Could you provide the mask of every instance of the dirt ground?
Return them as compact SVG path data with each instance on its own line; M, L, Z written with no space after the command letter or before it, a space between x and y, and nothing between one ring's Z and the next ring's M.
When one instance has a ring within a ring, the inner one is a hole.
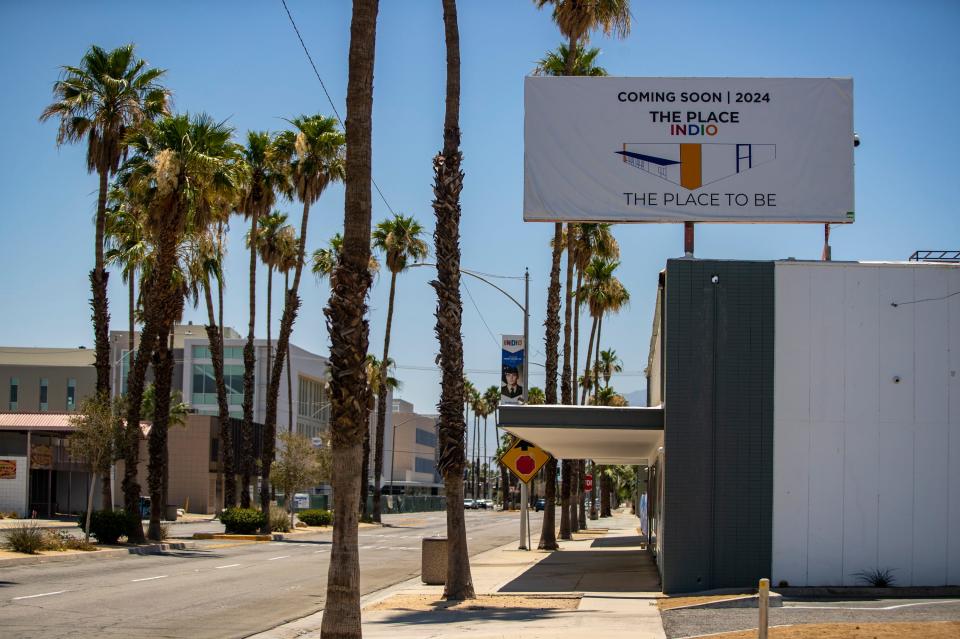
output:
M769 628L769 639L955 639L960 636L960 621L942 622L869 623L803 624ZM711 639L756 639L757 629L709 635Z
M659 598L656 603L660 610L667 610L696 604L700 604L739 598L747 596L751 596L752 593L742 593L738 594L710 595L709 596L665 597Z
M449 611L474 611L488 609L522 608L540 610L575 610L581 601L579 596L560 597L552 596L496 595L479 595L476 599L464 601L445 601L432 594L398 594L383 601L364 608L365 611L385 611L389 610L420 611L442 610Z

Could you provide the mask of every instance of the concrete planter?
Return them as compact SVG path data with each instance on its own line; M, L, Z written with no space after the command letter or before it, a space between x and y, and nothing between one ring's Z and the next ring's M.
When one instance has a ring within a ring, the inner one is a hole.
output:
M164 511L164 520L170 522L177 521L178 517L178 505L166 505Z
M447 537L434 537L422 539L422 580L425 584L432 585L444 585L446 576L447 566Z

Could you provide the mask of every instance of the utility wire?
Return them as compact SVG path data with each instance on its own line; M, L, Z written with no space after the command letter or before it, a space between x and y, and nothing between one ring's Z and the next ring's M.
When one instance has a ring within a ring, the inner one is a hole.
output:
M345 125L322 79L292 15L285 0L281 0L284 9L313 70L341 127L345 130ZM394 211L376 182L371 175L371 181L377 192L392 215L396 215Z
M469 298L473 304L482 322L486 328L492 339L495 345L499 347L499 343L495 336L491 330L468 288L465 280L461 280L461 284L462 284Z

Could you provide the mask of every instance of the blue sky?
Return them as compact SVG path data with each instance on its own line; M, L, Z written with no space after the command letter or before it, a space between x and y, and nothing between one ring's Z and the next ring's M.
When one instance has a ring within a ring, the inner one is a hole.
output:
M86 173L83 146L55 148L55 125L37 123L61 64L74 64L92 42L108 48L131 41L151 64L166 68L178 111L206 111L230 122L241 136L248 129L281 129L287 116L332 112L278 0L192 3L68 2L5 4L0 8L0 71L6 87L0 102L5 152L0 157L0 264L4 277L0 345L92 346L87 273L92 264L96 177ZM856 223L833 231L834 260L906 259L917 248L960 248L957 146L960 140L958 81L960 2L926 0L921 2L633 2L633 33L621 42L595 35L591 43L604 51L598 61L614 76L853 76L855 127L864 141L856 154ZM545 51L561 42L549 15L524 0L461 1L463 168L462 265L492 274L519 275L530 268L532 360L543 362L543 322L552 225L522 223L522 81ZM373 170L391 206L433 228L431 159L440 147L443 109L444 55L440 1L383 0L378 25L374 99ZM604 347L616 348L627 371L612 383L625 393L642 388L657 277L667 258L682 254L682 228L677 225L616 226L623 253L619 275L633 296L629 309L604 323ZM404 386L400 393L422 412L433 412L439 389L430 269L421 268L400 276L392 348ZM822 244L821 225L717 225L697 227L698 257L750 259L818 259ZM469 280L463 293L465 358L468 375L481 389L498 382L499 347L492 335L522 332L522 315L496 291ZM346 91L350 8L348 2L287 1L341 115ZM306 278L293 342L321 354L328 349L322 312L328 289ZM243 224L232 222L226 306L226 322L242 330L247 320ZM342 226L343 191L333 186L313 209L307 247L314 250ZM389 277L380 277L371 296L371 351L381 352ZM126 297L118 276L110 285L113 328L125 327ZM520 281L497 280L519 298L523 293ZM387 216L385 204L374 198L374 222ZM190 309L186 317L200 324L206 314ZM257 316L259 336L265 334L263 306ZM534 366L530 383L541 386L542 376ZM280 206L297 218L297 204Z

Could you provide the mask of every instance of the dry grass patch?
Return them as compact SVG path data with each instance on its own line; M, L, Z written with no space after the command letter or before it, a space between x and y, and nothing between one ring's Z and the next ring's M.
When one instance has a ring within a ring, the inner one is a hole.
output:
M496 595L478 595L475 599L462 601L448 601L441 599L435 594L399 594L364 608L365 611L475 611L495 609L521 608L535 610L574 610L579 606L580 596L564 596Z
M755 593L740 593L716 595L664 597L657 599L657 605L660 610L668 610L698 604L702 604L741 598L751 596Z
M956 639L960 634L960 621L944 622L863 623L809 624L775 627L769 629L769 639L952 639ZM757 630L751 630L709 635L710 639L756 639Z

